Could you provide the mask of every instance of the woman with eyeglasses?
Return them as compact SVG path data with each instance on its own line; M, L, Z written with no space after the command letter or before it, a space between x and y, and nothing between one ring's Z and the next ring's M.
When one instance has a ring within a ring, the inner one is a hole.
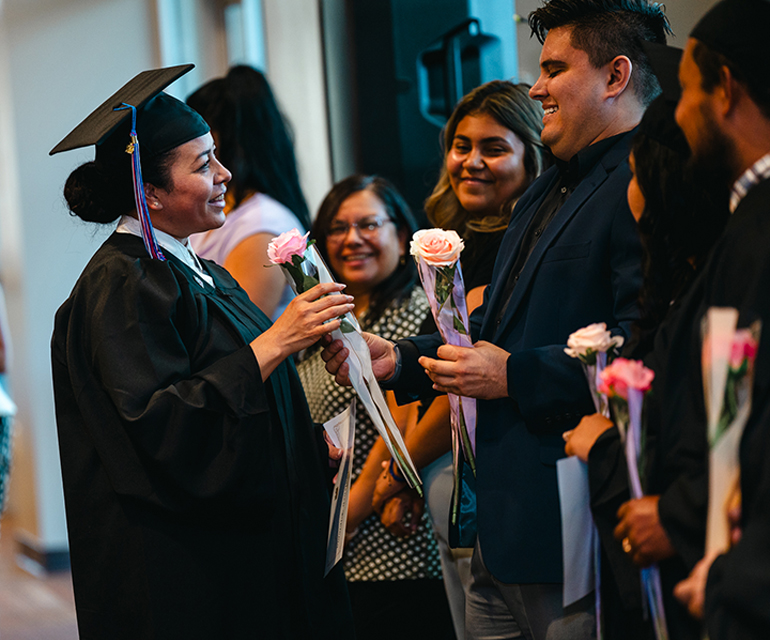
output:
M356 442L347 529L347 543L343 563L351 600L357 637L372 640L397 636L404 638L453 638L452 624L443 585L438 549L422 501L406 491L391 502L391 508L407 518L398 517L401 538L393 535L382 524L372 508L372 496L377 478L389 453L360 402L356 418ZM407 205L392 185L381 177L355 175L336 184L322 203L311 234L337 280L347 285L345 292L354 296L354 311L363 329L392 340L416 334L430 313L428 301L418 281L415 263L408 254L408 243L417 226ZM313 418L317 422L326 421L347 407L354 395L352 388L337 386L325 370L319 350L314 350L298 366ZM411 410L396 407L393 397L388 397L397 424L404 429Z

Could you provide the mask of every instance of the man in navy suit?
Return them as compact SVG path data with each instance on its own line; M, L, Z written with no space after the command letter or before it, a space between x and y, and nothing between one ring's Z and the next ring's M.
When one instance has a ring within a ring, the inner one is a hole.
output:
M637 315L636 301L641 280L640 251L635 224L625 199L630 176L627 159L630 140L647 104L660 92L641 45L642 40L664 42L669 25L659 5L639 0L551 0L528 18L532 29L543 44L540 77L529 93L544 107L542 139L558 161L531 186L516 206L482 305L471 317L474 349L444 346L439 335L411 338L396 345L367 335L376 375L396 391L401 402L439 391L478 398L477 457L478 536L472 565L473 581L466 602L466 638L583 639L595 633L592 596L562 608L563 565L560 515L555 462L564 455L563 432L574 427L582 415L595 411L581 365L563 352L569 333L597 321L626 334ZM337 341L324 350L327 367L342 384L347 378L346 351Z

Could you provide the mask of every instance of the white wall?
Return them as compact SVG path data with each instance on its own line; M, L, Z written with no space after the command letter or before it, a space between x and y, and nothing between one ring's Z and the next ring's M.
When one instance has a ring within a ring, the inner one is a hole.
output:
M325 66L330 135L330 144L333 173L333 181L336 182L356 172L355 153L355 131L352 125L355 121L352 69L353 64L349 39L345 0L322 0L322 14L325 54Z
M310 211L313 216L332 184L332 178L325 87L320 7L316 0L263 0L267 58L267 75L282 110L292 124L301 183Z
M3 261L2 279L8 284L8 303L16 354L11 380L19 407L17 456L12 484L12 508L30 540L42 551L56 551L67 547L50 369L50 341L55 310L66 298L80 272L104 236L96 227L75 221L65 210L61 190L67 175L78 163L93 158L93 150L73 152L49 158L48 151L79 121L134 74L153 65L155 47L148 30L154 9L151 2L132 0L67 0L5 0L0 34L6 66L0 73L0 93L2 100L0 155L13 164L0 169L0 211L3 254L12 259Z

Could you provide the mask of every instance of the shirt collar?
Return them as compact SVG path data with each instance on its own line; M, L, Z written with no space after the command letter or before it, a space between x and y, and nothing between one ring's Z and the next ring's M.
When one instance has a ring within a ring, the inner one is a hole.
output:
M583 179L609 149L622 137L630 132L623 132L601 140L590 145L581 150L577 153L568 161L563 161L556 159L556 164L559 169L561 175L569 182L578 182Z
M758 160L742 174L734 184L731 191L729 206L730 214L734 213L741 201L752 188L766 179L770 178L770 152Z
M203 268L197 256L194 252L187 239L184 243L174 237L160 230L156 226L155 233L159 245L165 250L170 253L183 262L211 286L215 286L212 278ZM138 219L124 214L121 219L116 230L119 233L129 234L141 237L141 224Z

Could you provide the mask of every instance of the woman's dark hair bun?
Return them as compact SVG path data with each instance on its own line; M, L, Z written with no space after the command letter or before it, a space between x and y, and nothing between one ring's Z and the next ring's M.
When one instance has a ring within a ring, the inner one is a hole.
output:
M124 190L116 182L115 178L99 163L93 161L84 164L75 169L69 176L64 187L64 196L71 212L86 222L110 223L126 212L119 202L124 199L118 195Z

